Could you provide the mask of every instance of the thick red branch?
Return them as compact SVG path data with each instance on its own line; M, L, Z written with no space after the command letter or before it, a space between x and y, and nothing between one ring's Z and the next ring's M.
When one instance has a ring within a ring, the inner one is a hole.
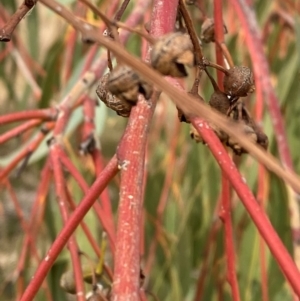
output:
M143 192L144 168L146 144L149 125L153 114L158 93L154 93L150 103L141 98L136 107L132 109L128 125L117 151L118 160L121 171L120 200L118 212L118 219L115 264L112 297L112 301L136 301L140 300L140 243L141 237L140 232L140 228L142 216ZM166 0L164 1L154 1L150 33L155 37L162 35L173 30L175 22L177 10L178 0Z

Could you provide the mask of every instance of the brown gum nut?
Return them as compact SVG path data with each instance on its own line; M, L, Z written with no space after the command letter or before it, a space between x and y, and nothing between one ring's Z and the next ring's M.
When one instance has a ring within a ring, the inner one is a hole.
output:
M215 42L215 36L214 23L214 19L212 18L206 18L203 23L201 29L201 40L206 43ZM227 33L227 29L225 25L223 25L223 30L225 35Z
M128 66L124 65L118 65L110 74L107 83L107 87L109 91L123 101L126 101L133 104L137 102L139 93L143 94L146 99L150 98L153 90L151 85L150 85L140 77L138 73L136 73L133 69Z
M168 76L179 77L183 77L187 76L187 72L184 65L193 66L194 64L194 57L193 46L191 41L189 35L178 32L170 33L159 38L153 46L151 53L151 66L162 74Z
M252 142L257 143L257 136L254 130L251 126L241 123L237 125L240 127L241 127L242 130ZM232 138L230 137L228 140L227 145L232 148L232 149L236 155L240 155L244 153L246 153L248 152L244 149L242 147L239 143Z
M252 127L254 130L257 136L257 144L259 145L266 150L268 149L268 146L269 142L268 137L262 130L255 122L256 121L252 120Z
M211 96L211 97L209 101L209 105L220 112L221 113L225 115L227 115L228 111L230 107L230 101L226 94L220 91L215 91Z
M100 79L96 92L101 101L105 103L106 106L113 110L119 115L124 117L128 117L130 115L131 109L133 105L130 103L126 101L120 99L108 91L107 86L107 82L109 75L110 74L106 74Z
M242 66L236 66L228 70L228 74L225 75L223 81L224 92L229 95L232 96L244 97L251 93L255 90L253 75L251 71L248 67Z

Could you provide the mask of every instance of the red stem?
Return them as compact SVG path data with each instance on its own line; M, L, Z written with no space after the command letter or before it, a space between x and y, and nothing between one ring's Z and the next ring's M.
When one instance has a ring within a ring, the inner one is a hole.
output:
M58 199L58 203L64 225L66 225L69 219L68 204L68 200L66 192L65 182L61 164L60 159L60 154L59 150L60 146L58 141L54 141L50 147L50 153L52 164L53 169L56 192ZM68 248L70 252L75 281L76 289L76 295L78 301L85 301L85 290L83 280L83 275L80 260L79 254L79 250L74 234L68 239ZM44 259L47 260L47 257Z
M220 217L225 227L225 243L227 266L227 279L231 287L232 293L232 299L235 301L239 301L240 297L237 279L236 275L235 252L233 234L231 216L230 192L230 183L227 177L225 172L223 170L222 175L222 204L220 212Z
M262 300L265 301L269 301L268 290L268 282L267 267L266 258L265 243L262 237L260 235L259 240L259 250L260 254L261 270L261 280L262 296ZM258 178L258 183L257 200L263 211L266 199L267 194L266 193L266 182L267 180L266 175L267 175L265 167L263 165L259 165Z
M265 97L264 98L268 107L272 120L280 156L282 163L289 169L293 170L292 160L286 137L285 128L280 109L279 102L271 83L271 77L268 65L268 62L265 56L255 15L245 0L231 0L232 5L235 10L244 30L246 42L253 64L256 85L261 87L257 88L263 92Z
M145 100L141 100L137 106L132 109L128 125L118 148L118 160L121 171L120 194L120 200L118 212L118 221L116 241L116 248L114 274L113 293L112 300L139 300L139 284L140 262L140 230L142 207L143 184L144 172L144 164L145 152L148 130L148 123L152 116L154 111L157 93L155 93L151 107L147 103Z
M0 125L3 125L9 123L21 121L31 119L52 120L56 119L56 113L57 113L56 109L39 109L37 110L29 110L7 114L3 116L0 116Z
M5 183L6 186L16 210L16 212L23 230L26 235L25 240L20 257L17 267L18 278L17 279L17 299L19 299L24 290L25 283L24 282L24 271L25 261L27 256L28 246L32 247L31 248L31 258L34 258L39 265L40 259L38 254L37 249L32 236L30 230L29 226L27 222L24 218L23 212L19 202L15 193L8 179ZM42 285L45 290L47 300L51 301L52 299L50 289L47 282L45 280Z
M0 144L2 144L15 137L16 136L23 134L26 131L40 124L43 121L36 119L32 119L18 126L13 129L8 131L1 135L0 136Z
M158 95L156 92L152 97L152 103L150 107L145 100L140 99L137 106L132 109L127 128L118 149L118 159L121 170L120 199L118 213L118 220L116 244L116 250L112 296L112 300L125 301L129 300L136 301L140 299L139 295L140 286L139 282L140 272L140 229L142 214L142 205L145 151L149 124L152 117L156 101ZM155 37L162 35L173 30L175 22L177 11L178 0L167 0L163 1L155 0L153 4L153 11L151 21L151 34Z
M40 132L30 144L19 153L12 161L12 162L7 165L0 173L0 182L19 164L22 159L24 159L37 149L39 145L43 140L45 136L45 132ZM46 131L48 131L54 127L54 123L52 122L48 122L45 127Z
M60 159L62 163L68 170L85 194L87 194L89 187L82 176L78 171L70 160L63 151L60 151ZM95 201L94 208L96 213L99 218L104 229L107 232L110 243L112 253L114 253L115 247L115 234L113 230L109 227L110 223L109 224L108 218L105 214L102 207L96 202Z
M292 259L275 231L266 215L256 200L249 188L244 182L242 177L228 155L224 147L214 133L209 127L206 122L199 118L193 118L192 123L208 145L211 151L221 168L227 176L230 182L247 210L260 233L268 245L273 255L276 259L284 274L290 283L297 295L300 296L300 282L299 284L300 274Z
M87 95L83 104L83 110L85 118L83 128L83 141L88 141L86 140L92 139L94 143L92 150L90 150L91 155L93 159L97 175L103 170L103 162L100 149L99 144L95 135L95 125L94 121L95 115L95 108L96 104L95 101L88 96ZM114 219L112 210L111 205L111 201L108 192L107 187L103 192L100 197L101 203L100 201L101 206L98 205L98 202L96 202L94 207L98 212L101 221L105 229L108 233L111 246L112 253L114 253L115 234L115 230Z
M232 297L234 301L239 301L240 297L237 279L236 275L235 252L233 234L231 216L231 212L230 183L224 171L222 173L222 204L220 214L220 216L224 224L225 230L225 245L227 265L227 279L231 287L232 293ZM222 50L220 46L224 41L224 31L222 8L222 0L214 0L214 11L215 33L215 40L219 43L215 43L216 54L217 64L224 66L223 54ZM221 71L217 70L218 86L222 88L222 84L224 75Z
M95 201L99 196L99 195L108 184L111 179L115 176L118 170L117 165L117 160L115 155L102 172L98 177L76 209L70 217L64 227L58 235L56 239L48 251L46 256L39 266L36 272L31 281L27 287L20 301L32 301L34 298L42 282L45 278L49 270L62 250L66 243Z

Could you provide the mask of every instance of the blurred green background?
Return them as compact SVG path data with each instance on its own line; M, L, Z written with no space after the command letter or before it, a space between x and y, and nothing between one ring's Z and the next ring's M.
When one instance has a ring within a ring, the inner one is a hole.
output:
M146 167L147 173L144 206L144 252L142 260L142 267L146 276L145 288L157 296L159 300L170 301L194 300L199 278L205 280L200 300L231 300L230 286L226 281L226 259L224 249L224 232L218 216L218 203L221 187L220 169L206 146L194 142L189 136L189 125L178 123L176 109L169 98L161 94L150 129ZM39 3L19 25L12 43L0 43L0 114L37 108L45 108L58 104L79 78L90 47L82 44L80 37L76 39L72 54L71 75L66 77L66 60L69 48L68 38L72 30L64 21ZM300 172L300 117L299 60L300 42L299 1L274 1L260 0L253 3L260 27L263 33L263 44L272 75L271 79L279 98L286 131L295 171ZM236 195L232 193L232 212L237 264L237 276L242 300L262 300L260 243L258 232ZM16 266L23 240L22 230L14 207L6 190L1 188L0 195L0 293L2 301L15 300ZM265 198L265 209L273 225L289 251L293 254L291 223L286 184L271 173L263 179L268 188ZM48 150L45 139L20 175L13 171L9 177L27 219L40 179L40 171L45 162ZM127 122L101 103L97 110L96 126L103 156L107 160L114 154ZM95 177L88 156L80 156L78 151L83 112L79 107L72 115L66 134L67 151L70 157L90 185ZM228 29L226 43L236 65L251 65L240 24L228 1L224 5L224 20ZM47 200L45 218L37 243L41 257L45 252L62 226L56 201L55 192L52 184ZM265 248L269 301L292 300L292 292L267 248ZM59 287L59 278L70 264L69 252L65 249L53 267L47 279L53 295L53 300L65 301L73 299ZM35 132L31 132L11 140L0 147L0 168L5 167L24 146ZM242 174L253 193L257 194L258 178L258 163L247 154L236 161ZM275 135L269 114L266 109L262 125L269 138L271 153L278 157ZM100 245L102 228L92 211L84 218ZM132 54L139 55L142 44L140 37L132 34L126 46ZM96 260L84 234L79 229L76 234L80 248ZM203 76L199 93L208 101L213 89L207 77ZM66 180L75 200L80 201L83 195L74 180L67 176ZM115 213L118 205L118 179L110 185L110 195ZM11 15L22 1L2 0L1 5ZM200 33L202 13L193 7L190 12L198 32ZM24 273L25 279L29 280L37 265L29 256ZM215 44L204 44L203 51L210 60L215 61ZM255 117L255 94L244 100ZM207 16L213 15L212 1L202 1ZM59 0L76 13L76 0ZM160 217L156 211L162 199L166 201L166 208ZM24 59L36 83L31 82L22 63ZM0 126L0 135L14 127L14 125ZM279 7L287 16L287 20L275 14ZM94 15L87 14L88 21L100 22ZM153 260L149 257L152 244L156 244ZM42 289L35 300L46 300ZM90 97L95 98L96 84L89 91ZM191 70L186 86L191 87L193 78ZM108 2L97 1L101 8L107 8ZM132 1L125 15L129 14L136 1ZM36 97L35 91L41 91L41 97ZM108 249L107 262L111 265Z

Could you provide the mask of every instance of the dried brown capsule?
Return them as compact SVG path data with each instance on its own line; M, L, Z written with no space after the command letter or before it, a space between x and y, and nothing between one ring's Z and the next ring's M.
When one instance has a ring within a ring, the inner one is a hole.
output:
M245 106L242 102L238 102L234 107L231 112L229 117L237 122L237 126L241 127L242 131L255 143L259 145L265 149L267 149L268 145L268 138L265 134L259 127L252 118ZM243 153L247 153L247 151L240 146L233 138L228 138L227 145L231 147L235 153L235 154L240 155Z
M124 117L128 117L130 114L133 104L126 101L120 99L108 91L107 86L107 81L109 76L108 72L100 79L96 92L101 101L103 101L107 107L111 108L112 110L116 111L117 114Z
M242 123L238 123L237 125L250 140L255 143L257 142L257 136L254 130L251 126ZM230 137L229 138L226 144L231 148L236 155L240 155L247 152L234 138Z
M191 41L189 35L178 32L167 34L159 38L153 46L151 53L151 66L162 74L177 77L184 77L188 75L186 70L185 65L190 66L190 67L194 65L194 59L193 46Z
M227 115L231 105L231 101L230 100L226 94L220 91L215 91L211 96L210 100L209 101L209 105L220 112L221 113L225 115Z
M212 123L209 123L210 128L213 130L218 137L221 142L223 143L227 142L228 138L228 135L217 127L217 126ZM202 137L198 132L193 125L190 125L190 135L193 140L198 143L204 143L204 141Z
M214 23L214 19L212 18L206 18L203 23L201 29L201 40L206 43L215 42L215 36ZM224 34L228 33L227 32L227 29L225 25L223 25L224 29Z
M268 137L259 127L256 123L252 127L254 130L257 136L257 144L261 146L263 149L267 150L268 148L269 142Z
M220 90L216 82L206 68L204 69L210 80L213 86L214 90L213 94L211 96L209 101L209 105L216 110L225 115L227 115L230 109L232 100L224 93Z
M176 107L178 111L178 118L180 122L183 122L190 123L189 117L184 115L180 108ZM199 101L204 102L204 100L198 93L196 94L192 92L188 92L188 95L195 98L195 99Z
M251 93L255 90L253 74L249 68L244 66L236 66L228 70L228 72L224 77L223 82L224 92L229 95L232 96L236 96L241 97L246 96L250 93Z
M139 93L143 95L148 100L151 96L153 91L152 86L142 79L142 77L131 68L125 65L118 65L109 75L107 83L107 88L110 92L121 100L126 101L134 105L137 103Z

